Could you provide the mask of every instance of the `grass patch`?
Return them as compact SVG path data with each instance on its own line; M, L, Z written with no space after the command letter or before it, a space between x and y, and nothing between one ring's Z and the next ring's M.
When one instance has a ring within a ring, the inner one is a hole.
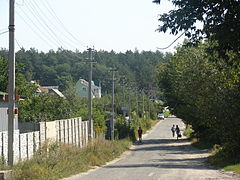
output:
M193 133L192 126L190 125L186 125L185 131L184 131L183 135L189 138L191 137L192 131Z
M232 171L238 174L240 174L240 164L235 164L237 165L233 165L224 167L224 170L227 171Z
M13 167L13 174L15 180L33 180L53 180L66 177L82 172L86 171L90 169L94 166L99 166L103 165L117 157L123 152L131 145L131 141L127 139L120 140L114 141L110 141L98 139L85 148L81 149L73 146L54 143L55 144L47 144L41 148L35 156L30 160L18 163L17 165Z
M191 125L186 125L185 131L184 131L183 135L190 139L193 146L199 149L210 149L208 150L212 149L213 145L212 144L202 140L199 138L194 137L194 130L193 130Z
M232 171L238 174L240 174L240 168L239 159L236 159L236 156L235 158L230 155L229 152L224 149L219 145L213 145L209 143L207 143L196 138L192 138L191 140L193 146L199 149L209 149L207 150L211 151L211 156L209 156L207 162L214 166L218 168L220 168L226 171Z
M239 160L239 156L232 156L229 151L218 145L214 145L214 146L211 153L212 155L208 158L208 162L213 165L219 168L223 168L224 170L229 169L229 170L234 167L236 172L240 172Z
M192 145L197 148L200 149L207 149L211 150L213 147L213 145L212 144L201 140L202 139L195 138L191 138Z

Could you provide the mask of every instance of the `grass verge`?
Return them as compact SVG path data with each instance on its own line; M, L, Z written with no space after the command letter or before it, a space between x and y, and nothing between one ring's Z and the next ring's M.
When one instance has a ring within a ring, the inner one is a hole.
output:
M217 145L212 145L212 144L197 138L192 137L191 135L193 131L191 125L187 125L185 130L184 135L190 139L192 143L193 146L199 149L207 149L212 152L210 158L209 156L207 162L214 166L222 169L225 171L232 171L236 173L236 174L240 174L240 166L239 162L240 160L237 160L233 158L230 158L229 153L226 152L221 146ZM237 164L235 163L238 162Z
M119 156L131 145L131 141L127 139L112 141L97 139L87 147L82 149L72 146L54 143L55 144L47 144L39 150L37 154L30 160L18 163L17 165L13 167L13 178L16 180L53 180L66 177L86 171L90 169L95 166L98 166L106 164L106 162L110 161Z
M227 166L225 167L224 168L225 171L232 171L238 174L240 174L240 162L239 164Z
M128 138L112 141L104 140L99 138L95 140L86 147L84 148L79 148L74 146L56 143L47 143L42 147L37 152L32 159L25 161L19 163L12 168L13 172L13 180L53 180L71 176L72 175L84 172L94 167L103 165L119 156L131 145L133 141ZM144 131L149 129L159 121L147 120L149 121L144 120L141 125L144 127Z

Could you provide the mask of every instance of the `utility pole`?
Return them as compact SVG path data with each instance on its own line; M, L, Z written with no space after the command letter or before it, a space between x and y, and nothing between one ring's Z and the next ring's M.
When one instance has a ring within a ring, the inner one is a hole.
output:
M147 91L148 100L148 102L149 100L148 105L149 119L151 119L151 88L149 84L148 93Z
M92 54L93 49L91 48L86 49L88 50L89 54L89 74L88 89L88 110L89 126L89 138L92 139L93 137L93 126L92 111L92 72L93 62L94 64Z
M123 100L122 98L122 104L123 118L125 120L126 115L126 111L125 107L126 109L125 104L125 89L126 79L127 78L123 77L121 83L122 87L123 97L122 96Z
M15 46L14 42L15 36L15 0L10 0L9 9L9 75L8 82L9 80L8 87L8 165L12 166L13 164L13 143L14 119L15 99Z
M129 107L128 106L129 122L131 121L131 95L129 90L129 98L128 98ZM130 90L130 89L129 89Z
M112 73L112 118L110 122L111 132L111 140L114 140L114 114L115 114L114 110L115 106L114 101L115 85L114 82L115 84L115 76L116 68L111 68L111 70L110 70Z
M145 113L144 104L144 90L142 90L142 118L144 118L144 111Z
M136 118L138 122L139 118L138 120L139 117L138 106L138 89L136 87Z
M148 109L149 119L151 119L151 96L149 96L148 103Z

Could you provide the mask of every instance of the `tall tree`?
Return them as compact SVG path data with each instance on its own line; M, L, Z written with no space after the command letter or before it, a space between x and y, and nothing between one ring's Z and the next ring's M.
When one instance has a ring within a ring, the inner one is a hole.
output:
M161 15L160 16L159 20L162 24L159 26L158 31L165 32L169 29L172 34L176 35L181 31L185 31L185 35L191 39L191 41L195 43L199 40L205 37L210 40L215 40L218 42L210 49L217 50L221 55L225 55L225 51L232 50L239 53L240 49L240 0L225 0L221 1L217 0L203 0L199 1L187 0L171 0L172 4L177 8ZM197 23L200 22L203 26L203 28L198 28ZM155 0L152 2L160 4L160 0Z

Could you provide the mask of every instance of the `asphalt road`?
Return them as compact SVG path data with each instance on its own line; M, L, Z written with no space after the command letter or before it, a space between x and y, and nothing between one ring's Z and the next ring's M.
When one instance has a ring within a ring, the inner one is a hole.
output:
M86 173L79 174L65 179L68 180L215 180L240 179L240 177L229 173L225 173L207 165L204 161L209 154L206 150L200 150L193 148L190 144L184 137L178 141L174 138L172 136L170 129L173 124L178 124L182 132L184 129L184 125L180 119L176 118L167 118L159 123L147 134L143 136L143 144L139 145L133 145L130 150L126 152L118 159L102 167L90 171Z

